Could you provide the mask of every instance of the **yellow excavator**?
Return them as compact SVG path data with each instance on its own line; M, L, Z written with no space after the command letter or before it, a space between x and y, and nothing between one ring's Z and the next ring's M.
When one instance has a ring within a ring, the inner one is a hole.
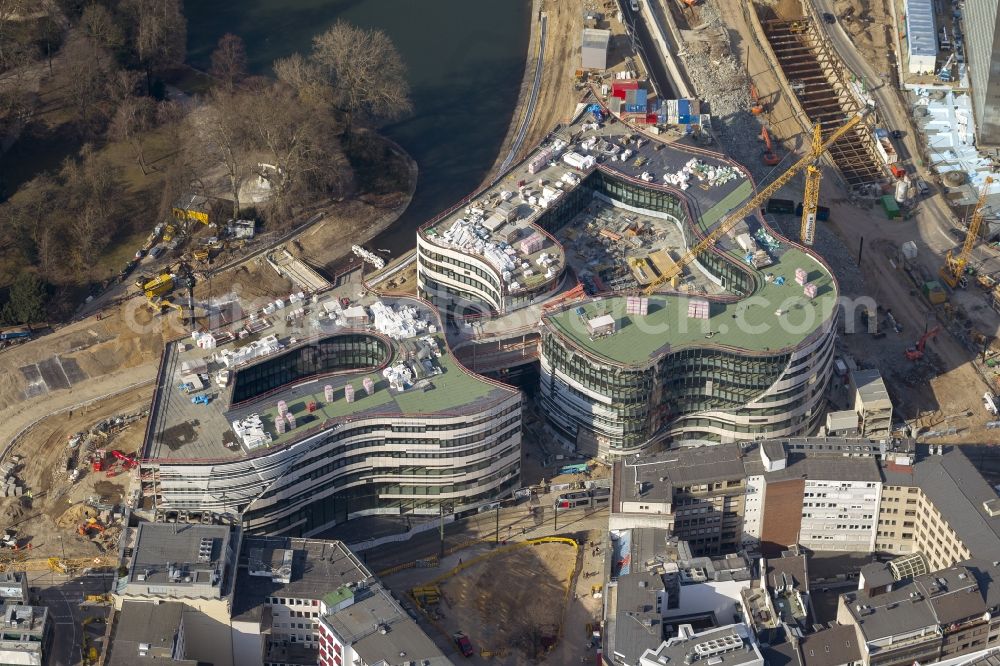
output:
M957 256L950 250L946 253L945 262L939 272L941 278L952 290L960 286L964 287L967 283L965 271L973 249L978 239L984 218L984 210L989 188L993 181L992 177L987 176L985 180L964 239L963 245Z
M810 192L813 198L812 206L804 205L802 231L804 243L810 244L814 233L816 206L819 188L819 171L813 163L833 144L862 121L866 114L862 113L852 117L823 140L818 125L814 128L813 141L808 153L769 183L739 207L726 215L714 230L709 233L676 262L675 265L665 271L644 289L644 294L649 295L666 282L676 287L678 279L684 268L702 253L712 247L716 242L757 209L773 194L789 182L796 174L807 168L811 170L807 175L806 197L808 205ZM807 217L811 220L811 226L807 229Z

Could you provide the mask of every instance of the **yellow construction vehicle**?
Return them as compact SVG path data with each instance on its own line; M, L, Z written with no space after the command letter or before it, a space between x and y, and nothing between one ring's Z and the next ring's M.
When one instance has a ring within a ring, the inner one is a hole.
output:
M148 300L168 293L174 288L174 278L172 274L164 273L144 284L142 288Z
M719 239L730 231L747 216L753 214L768 198L791 180L795 175L818 159L830 146L861 122L866 114L862 113L851 118L843 125L830 134L823 142L814 142L808 153L739 207L726 215L714 230L710 232L671 267L660 274L644 291L647 295L654 293L657 288L668 281L675 287L683 268L693 261L696 257L713 246Z
M208 262L210 258L210 250L206 248L198 249L193 251L193 256L196 261L203 262Z
M993 182L993 178L988 176L985 180L964 239L962 248L957 256L950 249L946 254L945 263L940 269L939 273L943 281L952 289L966 286L967 280L965 270L979 236L984 217L984 209L989 187Z
M166 224L162 237L163 242L170 242L176 232L176 227L172 224Z
M111 593L105 593L103 594L89 594L85 595L85 602L100 604L101 603L111 603L113 600Z

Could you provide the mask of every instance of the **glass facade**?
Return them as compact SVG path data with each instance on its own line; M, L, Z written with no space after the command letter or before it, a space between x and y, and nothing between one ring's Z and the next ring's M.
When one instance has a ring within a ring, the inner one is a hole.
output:
M363 334L340 334L285 353L269 357L255 364L237 371L235 375L231 402L233 406L284 386L319 375L336 372L376 368L390 361L390 348L385 341L375 336Z

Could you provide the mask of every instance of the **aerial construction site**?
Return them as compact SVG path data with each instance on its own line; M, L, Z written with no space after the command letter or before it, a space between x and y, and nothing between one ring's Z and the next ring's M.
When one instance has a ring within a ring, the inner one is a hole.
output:
M911 87L897 44L899 7L880 0L630 0L606 3L541 0L511 152L481 188L414 229L414 250L387 265L378 248L356 246L343 262L332 260L321 211L303 229L280 237L255 235L253 222L235 220L211 232L196 196L182 200L152 232L114 288L87 303L76 321L27 334L0 350L0 520L6 528L0 567L64 571L115 559L128 520L238 524L252 532L314 537L374 515L440 522L444 547L444 520L496 509L500 542L500 502L559 474L563 458L598 467L652 449L819 435L982 445L993 440L1000 389L1000 256L993 242L994 179L987 166L959 178L930 168L933 150L912 109L936 104ZM470 581L493 576L494 563L486 558L432 583L480 628L490 624L488 608L470 598ZM541 636L518 624L515 637L485 630L490 649L512 641L533 660L562 631L560 617ZM578 554L548 543L535 551L557 578L552 594L570 595ZM437 577L405 574L415 590ZM510 594L502 610L513 615L523 598ZM449 634L461 632L454 618L437 619ZM944 96L952 75L937 74L934 82Z

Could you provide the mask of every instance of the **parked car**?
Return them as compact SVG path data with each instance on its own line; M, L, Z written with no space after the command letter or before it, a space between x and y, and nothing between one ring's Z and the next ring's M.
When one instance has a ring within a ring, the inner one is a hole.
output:
M894 139L901 139L903 135L903 131L896 129L898 130L893 130L891 133L891 137Z
M825 11L822 15L822 19L828 24L833 24L836 22L836 18L833 14Z
M471 642L467 636L461 632L453 634L453 640L463 656L468 657L472 656L474 652Z

